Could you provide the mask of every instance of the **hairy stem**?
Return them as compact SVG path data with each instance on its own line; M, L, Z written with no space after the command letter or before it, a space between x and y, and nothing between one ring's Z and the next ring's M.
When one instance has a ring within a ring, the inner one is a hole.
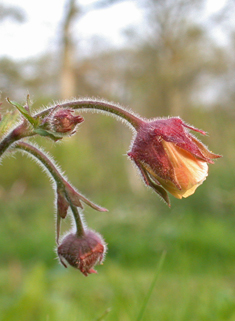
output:
M77 207L73 205L73 203L70 204L70 205L74 218L76 226L76 233L78 237L83 236L84 236L85 233L83 225L82 220Z
M81 99L76 101L68 102L45 109L45 110L34 115L34 119L41 119L41 122L51 112L52 112L55 107L68 108L76 110L78 109L103 111L117 116L124 120L129 124L136 130L142 125L143 119L139 116L115 104L97 100L93 99L89 99L85 100ZM25 119L21 124L9 133L0 143L0 158L4 152L15 142L25 137L33 136L37 133L33 130L28 129L28 125Z
M3 154L8 148L11 145L15 142L25 137L27 137L35 135L35 134L32 130L28 129L28 125L25 120L21 124L14 129L6 136L3 139L0 143L0 158Z
M52 176L56 182L57 186L57 188L63 190L65 194L67 200L72 211L75 221L77 229L77 233L79 236L84 235L84 230L81 218L78 211L77 207L78 206L73 203L69 194L68 186L70 186L67 182L63 177L51 160L40 150L34 146L25 142L17 142L14 147L29 153L35 157L42 163Z
M108 102L89 99L85 100L79 100L60 104L57 106L64 108L70 108L75 110L80 109L87 109L103 111L109 113L113 114L123 119L133 127L137 130L143 122L142 118L127 110L119 106L112 103L108 103ZM45 116L53 110L56 106L54 106L36 115L37 116L43 117Z
M65 180L61 174L53 163L41 150L34 146L28 143L21 141L19 142L17 142L14 146L14 148L20 149L29 153L39 160L45 167L54 179L56 182L58 187L60 188L64 187Z

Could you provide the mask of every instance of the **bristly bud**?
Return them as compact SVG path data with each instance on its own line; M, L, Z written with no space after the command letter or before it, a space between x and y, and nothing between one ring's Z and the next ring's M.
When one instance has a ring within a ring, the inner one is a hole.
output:
M80 270L86 277L88 274L97 273L93 268L94 266L102 263L107 249L106 245L102 237L97 233L91 230L85 230L85 234L83 236L79 236L75 233L71 233L65 236L57 250L58 255L61 262L67 268L66 261L73 267Z
M56 141L57 140L61 139L65 136L73 135L75 133L77 125L84 121L84 118L78 115L79 116L74 116L73 114L74 110L67 108L61 108L59 105L54 108L53 109L48 116L41 120L41 122L37 128L35 129L35 133L36 133L42 136L47 136Z
M53 116L51 120L51 130L54 132L62 134L72 134L75 132L74 130L76 126L80 123L84 121L83 117L79 116L74 116L73 114L74 110L70 109L58 109L53 115Z
M160 119L144 122L139 129L128 156L133 160L139 169L146 184L151 187L169 204L169 199L166 190L177 198L187 197L194 193L196 189L206 178L208 174L208 167L207 163L213 163L212 159L222 157L212 153L199 141L195 137L189 133L187 129L191 129L205 135L205 132L187 125L179 118L169 118L167 119Z

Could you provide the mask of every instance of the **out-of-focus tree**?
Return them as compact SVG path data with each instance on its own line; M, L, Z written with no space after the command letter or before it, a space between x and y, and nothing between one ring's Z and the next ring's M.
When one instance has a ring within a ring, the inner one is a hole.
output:
M28 93L31 94L32 98L37 99L38 103L42 103L46 102L51 99L58 99L58 86L57 81L55 81L58 77L56 66L56 62L51 55L45 55L43 56L29 59L25 61L15 61L9 58L3 57L0 61L0 88L2 95L2 99L8 96L12 99L16 99L24 101Z
M220 62L223 62L225 71L218 80L216 84L216 106L220 109L225 109L234 119L235 115L234 101L235 97L235 81L234 77L235 69L235 59L234 55L235 45L235 26L234 22L235 2L228 0L222 10L217 14L213 16L212 24L221 26L218 32L220 32L220 39L222 34L222 50L224 59Z
M212 40L206 27L200 21L199 16L203 15L204 1L184 0L162 0L158 1L150 0L144 3L146 12L147 22L144 34L141 40L141 45L136 56L135 68L131 71L132 95L134 100L149 110L151 115L159 114L164 115L179 115L183 116L187 111L187 107L192 105L191 97L200 79L209 74L217 74L218 70L214 67L221 63L221 57L219 49L216 43Z
M86 74L87 64L81 64L79 57L77 54L79 51L79 46L75 43L74 36L72 30L75 22L87 13L91 11L107 7L123 0L105 0L97 1L91 4L82 7L78 5L77 0L68 0L65 5L65 12L63 20L61 26L61 36L62 34L60 45L61 56L60 83L60 96L63 100L74 96L83 94L88 95L92 88L88 84Z
M211 88L215 82L223 83L224 76L228 71L227 67L226 48L220 45L218 41L211 33L210 26L211 18L206 16L205 7L207 1L181 0L162 0L156 1L152 0L144 1L138 1L146 15L145 23L139 29L128 31L128 46L122 50L95 55L86 64L90 70L86 72L95 88L99 88L99 92L109 97L110 93L120 101L134 105L138 110L150 116L161 115L178 115L185 116L190 108L198 104ZM216 23L221 24L226 20L228 8L224 8L220 13L220 20Z
M76 0L69 0L64 10L66 10L62 27L61 52L62 50L61 59L60 85L60 95L63 100L70 97L74 97L76 92L76 76L74 71L75 69L75 58L74 56L76 51L75 46L71 32L72 25L75 19L79 14L80 10L76 4Z

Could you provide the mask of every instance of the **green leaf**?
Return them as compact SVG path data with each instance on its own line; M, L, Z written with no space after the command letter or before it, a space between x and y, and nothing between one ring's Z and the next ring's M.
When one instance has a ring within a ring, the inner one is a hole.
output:
M36 129L35 127L34 132L37 134L41 136L46 136L50 138L55 141L57 141L61 139L62 139L62 137L58 137L54 135L49 131L43 129L39 127L37 128Z
M20 113L35 127L36 125L37 127L38 121L33 118L25 108L18 103L13 101L10 101L9 97L8 99L7 97L7 101L12 105L17 108Z

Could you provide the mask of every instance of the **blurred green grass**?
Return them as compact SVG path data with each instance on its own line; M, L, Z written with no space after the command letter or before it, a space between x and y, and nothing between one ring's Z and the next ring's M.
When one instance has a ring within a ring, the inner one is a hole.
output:
M157 283L146 309L143 320L235 320L235 298L234 287L235 245L234 222L227 218L206 214L197 216L192 212L184 211L183 204L163 215L159 214L157 209L145 207L140 211L140 203L134 204L128 208L120 205L115 213L96 213L85 210L91 226L104 235L109 247L109 251L104 265L98 267L98 274L85 278L77 271L71 268L66 270L55 261L53 224L52 205L48 202L42 202L39 197L31 195L28 199L18 197L12 202L1 201L0 234L1 264L0 269L0 320L14 320L18 319L27 320L98 320L108 308L112 310L104 316L104 320L135 320L154 276L161 254L166 250L166 257Z
M132 173L125 156L131 136L128 130L116 124L113 119L91 115L79 134L58 145L38 137L37 141L56 158L71 181L80 191L97 203L109 209L108 213L98 213L86 207L84 213L88 226L102 234L108 244L108 253L103 266L97 266L98 274L86 278L78 271L71 268L65 269L57 263L55 251L53 192L47 177L43 174L35 163L18 153L12 157L3 159L0 174L0 315L0 320L47 320L52 321L69 320L88 321L92 320L129 321L136 320L155 274L162 253L166 251L166 257L156 285L148 303L143 317L144 321L189 321L210 321L235 320L235 246L234 158L234 140L232 119L229 125L231 130L220 135L212 125L208 130L212 134L212 138L205 138L213 151L223 154L224 158L210 166L208 178L191 197L181 200L171 198L172 205L170 209L150 190L137 180L131 185ZM63 221L63 232L70 228L70 219Z

